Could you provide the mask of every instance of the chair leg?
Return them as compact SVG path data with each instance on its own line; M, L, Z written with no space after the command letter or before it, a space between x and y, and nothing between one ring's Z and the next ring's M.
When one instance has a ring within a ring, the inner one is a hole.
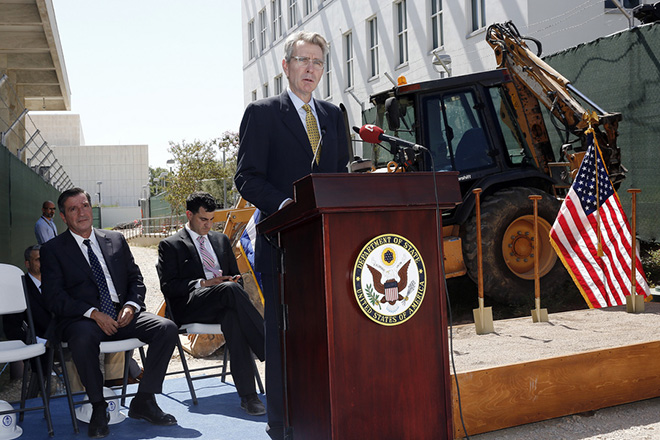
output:
M122 386L121 401L121 405L125 407L125 403L127 390L129 371L131 356L131 351L124 351L124 368Z
M198 402L194 388L193 382L190 373L188 365L185 357L185 353L182 346L179 338L177 336L177 346L180 356L182 365L191 396L194 405L198 405Z
M20 409L24 410L26 405L25 404L27 398L28 388L28 384L30 380L31 372L31 363L28 361L21 361L24 363L23 370L23 376L21 386ZM25 411L21 411L19 414L19 421L22 422L24 418Z
M256 362L253 355L252 360L254 372L258 387L261 394L264 394L264 389L260 375L257 367Z
M64 357L62 346L59 343L57 346L58 356L60 364L62 371L62 375L69 409L73 427L75 434L79 433L79 429L75 412L75 407L73 401L71 387ZM53 362L52 353L50 361L49 359L50 370L52 370Z
M223 363L221 377L221 382L224 383L226 382L226 376L228 373L231 374L230 370L229 372L227 371L228 357L229 350L227 346L227 344L225 344L224 348L223 359Z
M39 385L42 396L42 400L44 407L44 411L47 423L49 435L50 437L54 437L54 433L51 416L49 405L49 397L45 390L44 386L44 382L43 369L40 362L38 358L36 358L37 360L36 364L38 376Z

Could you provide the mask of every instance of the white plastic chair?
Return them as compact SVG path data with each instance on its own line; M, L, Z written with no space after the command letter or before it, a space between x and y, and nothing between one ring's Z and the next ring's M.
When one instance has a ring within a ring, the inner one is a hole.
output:
M28 328L27 343L19 340L0 341L0 363L4 363L29 360L43 355L46 351L45 344L36 341L31 311L27 300L25 282L23 271L16 266L0 263L0 315L20 313L27 312ZM19 413L22 421L23 412L34 410L43 410L47 422L48 432L51 437L54 435L48 397L44 385L44 377L41 363L38 359L32 363L36 366L42 400L42 405L26 408L25 403L25 393L22 392L19 409L1 411L0 415L15 413ZM28 377L24 373L23 381Z
M126 339L111 341L102 341L99 346L101 354L106 354L120 352L124 352L124 363L123 382L121 390L121 394L112 396L112 398L121 398L121 406L125 405L126 397L130 397L135 395L135 393L127 393L129 363L132 350L139 349L143 365L145 357L143 347L147 344L137 338L130 338ZM68 375L64 361L63 348L67 348L67 342L58 342L56 347L62 366L64 384L74 431L75 433L79 432L77 420L75 413L75 405L81 405L89 402L89 400L78 401L74 402ZM52 369L53 361L53 356L49 360L49 365ZM82 392L75 394L84 394Z

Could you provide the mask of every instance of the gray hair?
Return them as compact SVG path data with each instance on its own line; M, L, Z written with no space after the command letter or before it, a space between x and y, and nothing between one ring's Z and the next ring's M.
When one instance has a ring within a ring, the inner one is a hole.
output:
M284 46L285 52L284 60L288 63L291 59L294 46L297 42L301 41L317 45L322 49L324 61L329 49L328 48L328 44L325 38L316 32L300 31L290 35L287 39Z

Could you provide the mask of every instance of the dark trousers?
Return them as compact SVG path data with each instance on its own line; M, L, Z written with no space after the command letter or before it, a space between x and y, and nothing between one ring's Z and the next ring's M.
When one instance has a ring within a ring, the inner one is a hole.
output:
M279 286L279 275L262 273L263 291L265 302L266 368L266 384L267 412L269 429L268 433L273 438L282 438L275 431L280 431L283 437L284 421L284 405L283 374L280 339L279 319L278 312L280 303Z
M133 338L137 338L148 344L148 349L144 367L144 374L138 388L139 392L155 394L162 392L162 383L178 337L178 329L174 322L148 312L140 312L127 327L120 328L116 334L111 336L106 335L92 319L82 319L72 323L65 328L63 334L63 340L67 342L82 383L91 402L98 402L103 400L103 377L99 366L100 342L104 341Z
M239 284L232 282L225 282L218 285L196 289L189 293L188 299L183 310L172 310L177 322L184 323L196 322L205 323L220 323L229 350L232 375L239 396L243 397L256 393L252 352L261 360L265 360L264 349L264 336L263 319L251 302L248 295Z

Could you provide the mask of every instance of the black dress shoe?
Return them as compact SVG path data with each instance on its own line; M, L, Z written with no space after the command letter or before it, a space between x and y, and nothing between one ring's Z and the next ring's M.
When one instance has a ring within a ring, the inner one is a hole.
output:
M141 399L136 396L131 402L129 409L128 416L135 419L143 419L153 424L165 426L174 425L178 423L175 417L162 411L156 403L155 398Z
M241 398L241 408L245 410L248 415L257 416L266 414L266 409L264 405L260 400L256 394Z
M91 438L102 438L109 435L109 429L108 424L110 416L107 411L107 403L103 401L101 402L92 403L92 413L88 428L88 436Z

